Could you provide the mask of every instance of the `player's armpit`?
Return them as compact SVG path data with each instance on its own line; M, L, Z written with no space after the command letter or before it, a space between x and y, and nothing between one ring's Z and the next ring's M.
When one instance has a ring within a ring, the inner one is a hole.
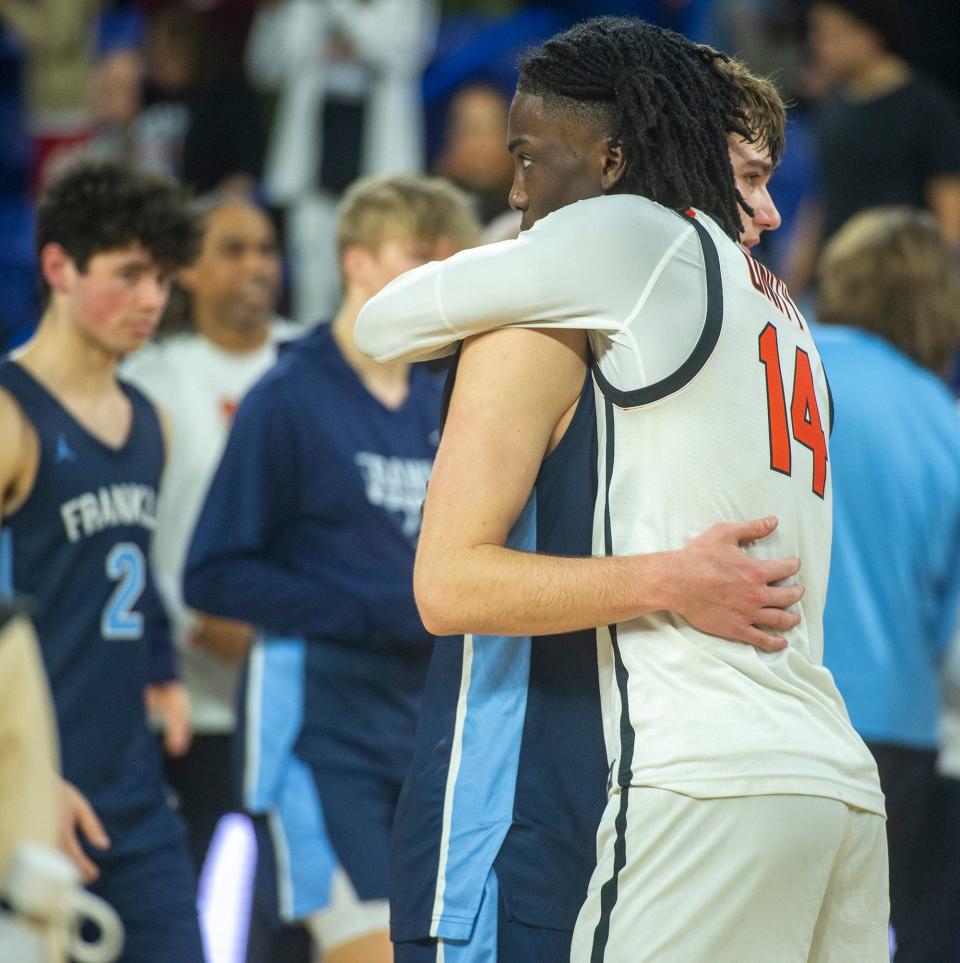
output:
M585 373L586 338L582 332L543 332L510 328L465 341L448 416L429 487L415 571L415 594L427 629L441 635L465 631L491 631L490 625L521 627L528 598L522 588L507 596L502 593L503 580L510 581L515 563L532 560L504 549L511 528L525 506L557 425L578 400Z
M172 421L169 414L163 406L155 403L155 408L160 425L164 446L164 466L168 463L172 448L174 431Z
M32 486L38 463L38 454L36 437L19 406L7 392L0 388L0 519L16 510L26 499Z

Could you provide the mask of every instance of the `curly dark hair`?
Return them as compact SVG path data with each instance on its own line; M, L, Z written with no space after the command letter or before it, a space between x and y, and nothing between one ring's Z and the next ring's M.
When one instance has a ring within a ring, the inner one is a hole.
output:
M728 154L727 133L736 133L752 141L743 107L743 97L735 81L716 65L728 59L716 50L639 19L606 16L583 21L528 52L520 60L519 92L542 97L547 106L576 112L587 122L601 125L625 152L625 172L616 190L640 194L673 209L696 207L713 217L733 239L741 232L738 202L749 211L737 194Z
M199 240L199 228L191 211L188 191L172 179L145 173L117 161L80 162L71 167L45 191L38 204L36 220L36 248L38 255L46 244L60 244L80 271L85 271L91 258L98 253L124 248L135 243L142 245L160 266L172 271L191 263L196 256ZM50 292L49 285L41 278L43 301L47 302Z

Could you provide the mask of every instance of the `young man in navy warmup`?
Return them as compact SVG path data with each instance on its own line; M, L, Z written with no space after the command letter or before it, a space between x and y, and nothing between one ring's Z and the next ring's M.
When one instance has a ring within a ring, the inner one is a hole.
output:
M337 233L345 295L334 320L281 352L279 363L245 396L197 525L187 562L184 587L186 602L203 611L252 623L265 633L251 654L244 704L244 805L258 818L258 840L275 851L280 915L289 920L305 920L328 963L391 961L387 901L389 835L400 790L413 751L414 731L433 644L416 611L412 589L413 558L420 527L420 512L439 437L440 384L423 366L377 364L359 353L353 343L353 328L362 304L401 272L475 243L479 231L465 196L446 183L430 178L393 176L360 181L345 194Z

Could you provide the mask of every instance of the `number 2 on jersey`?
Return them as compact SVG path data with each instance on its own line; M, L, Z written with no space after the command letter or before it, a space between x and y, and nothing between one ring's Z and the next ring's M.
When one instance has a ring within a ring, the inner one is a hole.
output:
M106 573L109 580L118 582L102 613L101 626L103 637L112 640L135 640L141 638L143 631L143 615L133 610L146 584L144 555L138 545L128 542L115 544L106 558Z
M765 368L768 409L771 469L786 475L792 475L792 446L790 430L792 424L793 438L811 451L813 457L812 490L819 498L824 498L827 469L827 444L818 407L809 356L802 348L797 347L792 398L788 418L786 398L780 361L777 328L768 322L759 336L759 359Z

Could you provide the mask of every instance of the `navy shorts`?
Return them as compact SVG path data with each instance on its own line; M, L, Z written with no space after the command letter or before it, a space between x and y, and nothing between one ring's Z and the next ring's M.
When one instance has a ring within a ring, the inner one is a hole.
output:
M507 963L564 963L569 960L572 936L570 931L533 926L520 922L508 914L494 872L491 870L470 941L444 941L443 963L485 963L492 959ZM394 963L438 963L438 939L424 939L394 943Z
M112 857L98 854L97 861L101 875L88 889L111 904L122 920L126 933L121 963L204 963L196 902L197 882L185 841L181 839L152 850Z

